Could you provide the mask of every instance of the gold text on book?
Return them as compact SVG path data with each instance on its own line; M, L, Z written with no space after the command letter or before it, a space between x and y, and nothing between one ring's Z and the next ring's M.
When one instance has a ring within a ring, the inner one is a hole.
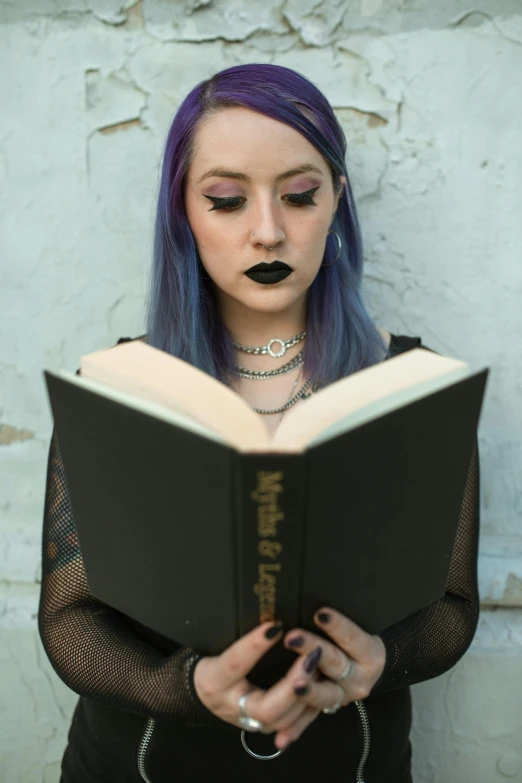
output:
M281 569L281 563L268 564L260 563L258 566L258 582L254 585L253 589L259 600L259 622L272 621L275 619L276 600L277 590L277 574Z
M278 497L283 491L282 482L285 474L280 471L257 471L257 487L251 494L251 498L257 505L258 555L271 561L258 563L258 580L253 589L259 600L259 622L276 619L277 575L281 570L281 563L277 562L283 548L280 542L276 540L278 533L278 523L284 520L284 513L278 504Z
M284 519L284 514L278 504L278 495L284 491L281 482L284 476L283 472L277 471L257 471L257 488L251 494L251 499L258 504L257 512L258 534L261 537L275 537L277 534L277 524Z

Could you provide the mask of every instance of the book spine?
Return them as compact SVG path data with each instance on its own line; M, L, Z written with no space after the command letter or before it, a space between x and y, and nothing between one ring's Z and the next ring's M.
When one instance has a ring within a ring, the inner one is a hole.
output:
M280 620L288 630L301 622L300 610L307 485L307 454L272 454L238 454L236 481L236 523L239 633L243 635L262 622Z

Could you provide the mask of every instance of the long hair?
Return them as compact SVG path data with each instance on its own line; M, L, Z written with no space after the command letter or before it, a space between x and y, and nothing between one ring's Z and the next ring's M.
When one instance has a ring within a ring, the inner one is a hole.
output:
M166 140L157 206L151 279L147 307L147 342L190 363L222 381L234 365L235 349L220 316L213 283L201 264L184 205L184 180L191 159L194 137L201 119L210 113L230 107L244 107L289 125L304 136L319 152L329 164L335 188L344 174L346 181L331 228L339 235L342 245L341 255L333 266L320 268L307 293L306 338L304 371L306 376L325 385L381 360L386 350L383 339L366 310L361 298L363 256L361 238L355 204L345 165L346 139L328 101L311 81L291 69L269 64L246 64L229 68L200 83L188 94L175 115ZM339 251L336 237L329 233L322 263L331 263Z

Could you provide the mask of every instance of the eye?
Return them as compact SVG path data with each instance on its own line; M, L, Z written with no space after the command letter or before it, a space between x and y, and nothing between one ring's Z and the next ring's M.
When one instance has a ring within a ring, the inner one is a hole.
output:
M208 211L220 210L229 211L233 211L239 207L246 200L242 197L216 197L204 194L206 198L210 200L213 204L212 208Z
M307 191L299 193L288 194L284 197L292 206L316 205L316 202L313 201L313 197L314 193L318 190L319 186L317 186Z

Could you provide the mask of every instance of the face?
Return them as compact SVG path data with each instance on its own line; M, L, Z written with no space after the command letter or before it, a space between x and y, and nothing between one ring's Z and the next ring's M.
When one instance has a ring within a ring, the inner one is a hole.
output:
M321 154L299 133L285 124L241 107L233 107L207 116L199 127L194 141L193 158L186 177L185 196L186 211L203 266L215 284L221 306L271 313L300 308L306 300L306 292L319 271L324 252L327 234L337 207L338 195L334 190L330 169ZM292 272L273 272L252 278L244 274L252 267L263 262L269 264L277 260L288 266Z

